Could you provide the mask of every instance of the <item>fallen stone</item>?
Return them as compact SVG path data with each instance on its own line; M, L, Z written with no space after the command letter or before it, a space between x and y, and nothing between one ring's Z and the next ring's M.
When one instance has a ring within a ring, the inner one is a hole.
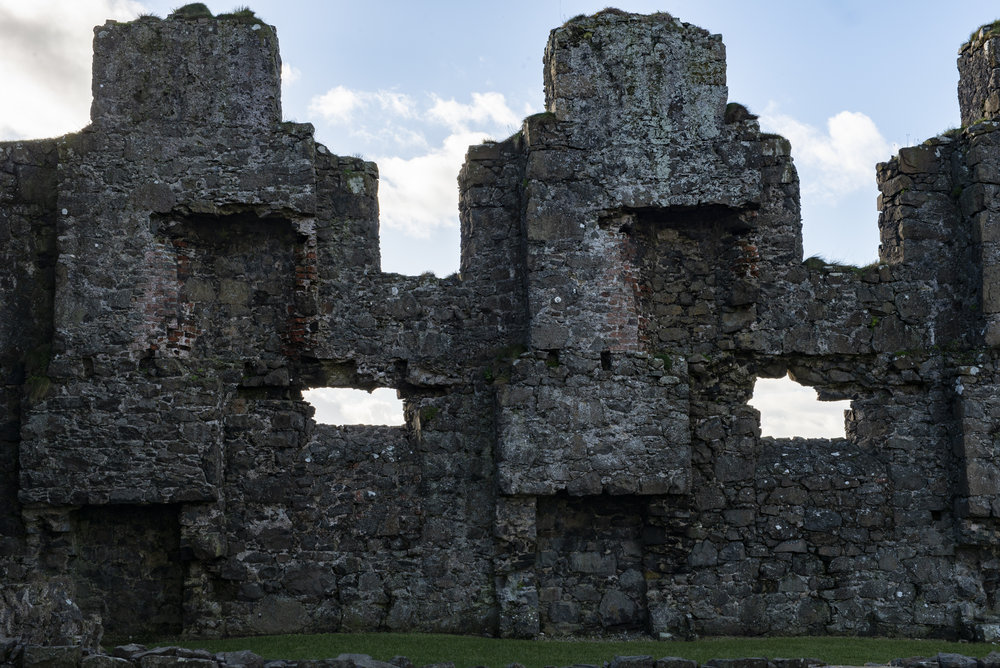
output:
M655 662L652 656L646 655L638 655L634 656L616 656L608 663L608 668L654 668Z
M50 646L28 645L24 649L22 660L22 668L77 668L82 658L82 646Z
M133 665L129 660L122 658L100 654L95 654L83 658L80 664L80 668L127 668Z
M263 668L265 662L263 658L251 651L247 650L241 650L241 651L223 652L215 654L215 660L222 666L229 666L243 668Z
M112 656L127 659L131 659L138 655L143 654L149 650L146 646L133 643L114 647L112 651Z
M368 655L360 654L342 653L334 659L339 662L343 662L355 668L392 668L396 665L391 663L377 660Z
M655 668L698 668L698 663L692 660L679 657L662 657L655 662Z
M706 667L715 668L775 668L773 664L766 658L754 657L749 658L723 659L711 659L704 664Z

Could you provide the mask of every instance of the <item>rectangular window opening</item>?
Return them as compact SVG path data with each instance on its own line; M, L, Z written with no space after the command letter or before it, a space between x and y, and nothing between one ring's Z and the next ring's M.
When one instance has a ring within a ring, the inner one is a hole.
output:
M314 420L317 424L338 425L370 425L403 426L405 423L403 403L396 390L389 388L377 388L370 391L348 388L319 387L307 389L302 392L303 399L312 405L315 410Z
M755 384L753 396L748 403L760 412L761 436L779 438L809 438L842 439L846 437L844 412L851 409L851 400L831 401L820 401L815 390L795 382L787 375L781 378L758 378Z

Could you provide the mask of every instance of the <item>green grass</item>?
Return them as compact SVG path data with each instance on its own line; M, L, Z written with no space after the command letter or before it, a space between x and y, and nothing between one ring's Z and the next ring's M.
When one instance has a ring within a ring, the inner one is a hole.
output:
M983 25L973 31L966 43L972 42L977 36L979 32L985 28L986 29L982 37L983 41L1000 34L1000 19Z
M257 16L253 10L246 6L242 6L234 9L233 11L225 13L220 13L216 18L224 20L233 20L244 23L254 23L262 25L266 25L264 21Z
M879 268L883 264L879 261L875 261L864 266L860 266L843 263L837 260L828 260L820 255L813 255L803 261L803 265L808 269L815 271L832 272L851 272L860 275L867 271Z
M174 9L168 16L169 19L187 19L210 18L213 16L211 10L203 3L198 2L187 4L181 7Z
M178 645L190 648L201 648L216 652L249 649L267 659L287 659L292 660L332 658L342 653L367 654L384 662L398 655L406 656L418 666L437 662L454 661L457 667L484 666L499 668L516 661L530 668L579 664L601 664L617 655L650 655L654 657L677 656L694 660L701 664L712 658L766 657L771 658L816 658L832 664L861 666L869 662L885 663L892 659L914 656L934 656L941 651L981 657L998 648L987 643L961 643L933 640L825 637L757 638L708 638L695 641L603 641L507 640L477 637L434 634L359 633L350 634L290 635L158 642L153 645Z

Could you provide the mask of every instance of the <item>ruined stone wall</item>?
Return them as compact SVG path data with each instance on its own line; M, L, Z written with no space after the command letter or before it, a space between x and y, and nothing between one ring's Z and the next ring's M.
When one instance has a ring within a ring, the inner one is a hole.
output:
M419 630L529 637L539 634L873 634L991 638L1000 634L1000 469L996 449L1000 247L994 225L999 154L991 60L998 37L984 29L960 53L963 128L906 149L879 166L881 261L863 269L803 260L797 179L787 140L760 132L755 118L727 100L722 38L663 14L639 16L608 10L553 30L545 54L546 112L528 118L514 137L471 147L459 178L462 271L446 278L381 273L378 243L377 166L316 144L309 125L281 123L276 33L251 16L148 18L96 28L93 122L81 132L53 140L0 144L0 329L0 400L0 633L95 642L97 617L107 632L206 635L354 630ZM850 399L845 439L761 439L758 413L747 404L757 378L788 374L829 400ZM406 407L403 427L316 425L301 390L313 387L396 388Z
M47 391L49 382L45 375L51 353L52 319L55 273L55 223L53 208L56 195L56 151L53 141L37 141L4 145L0 153L0 263L6 268L0 281L4 317L0 319L0 405L3 410L0 421L0 575L4 580L19 581L26 575L16 560L23 551L24 530L18 499L19 444L23 413Z

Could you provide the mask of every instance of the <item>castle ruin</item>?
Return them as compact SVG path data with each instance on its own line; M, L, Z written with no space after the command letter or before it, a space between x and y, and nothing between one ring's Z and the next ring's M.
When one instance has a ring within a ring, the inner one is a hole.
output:
M608 10L554 29L544 52L546 113L529 117L514 137L471 147L460 175L461 273L442 279L380 272L375 164L333 154L314 140L311 125L281 122L278 43L273 28L246 16L110 22L96 29L91 125L58 139L0 143L0 633L56 641L93 639L99 618L108 633L214 635L363 630L431 631L524 637L567 634L868 634L1000 638L1000 101L999 34L986 25L959 52L962 128L911 147L878 166L880 263L862 269L803 262L798 181L786 139L761 132L753 116L727 112L725 49L720 37L664 14L641 16ZM851 399L844 439L764 439L749 399L756 379L789 374L827 399ZM301 392L310 387L395 388L406 405L404 427L316 425Z

